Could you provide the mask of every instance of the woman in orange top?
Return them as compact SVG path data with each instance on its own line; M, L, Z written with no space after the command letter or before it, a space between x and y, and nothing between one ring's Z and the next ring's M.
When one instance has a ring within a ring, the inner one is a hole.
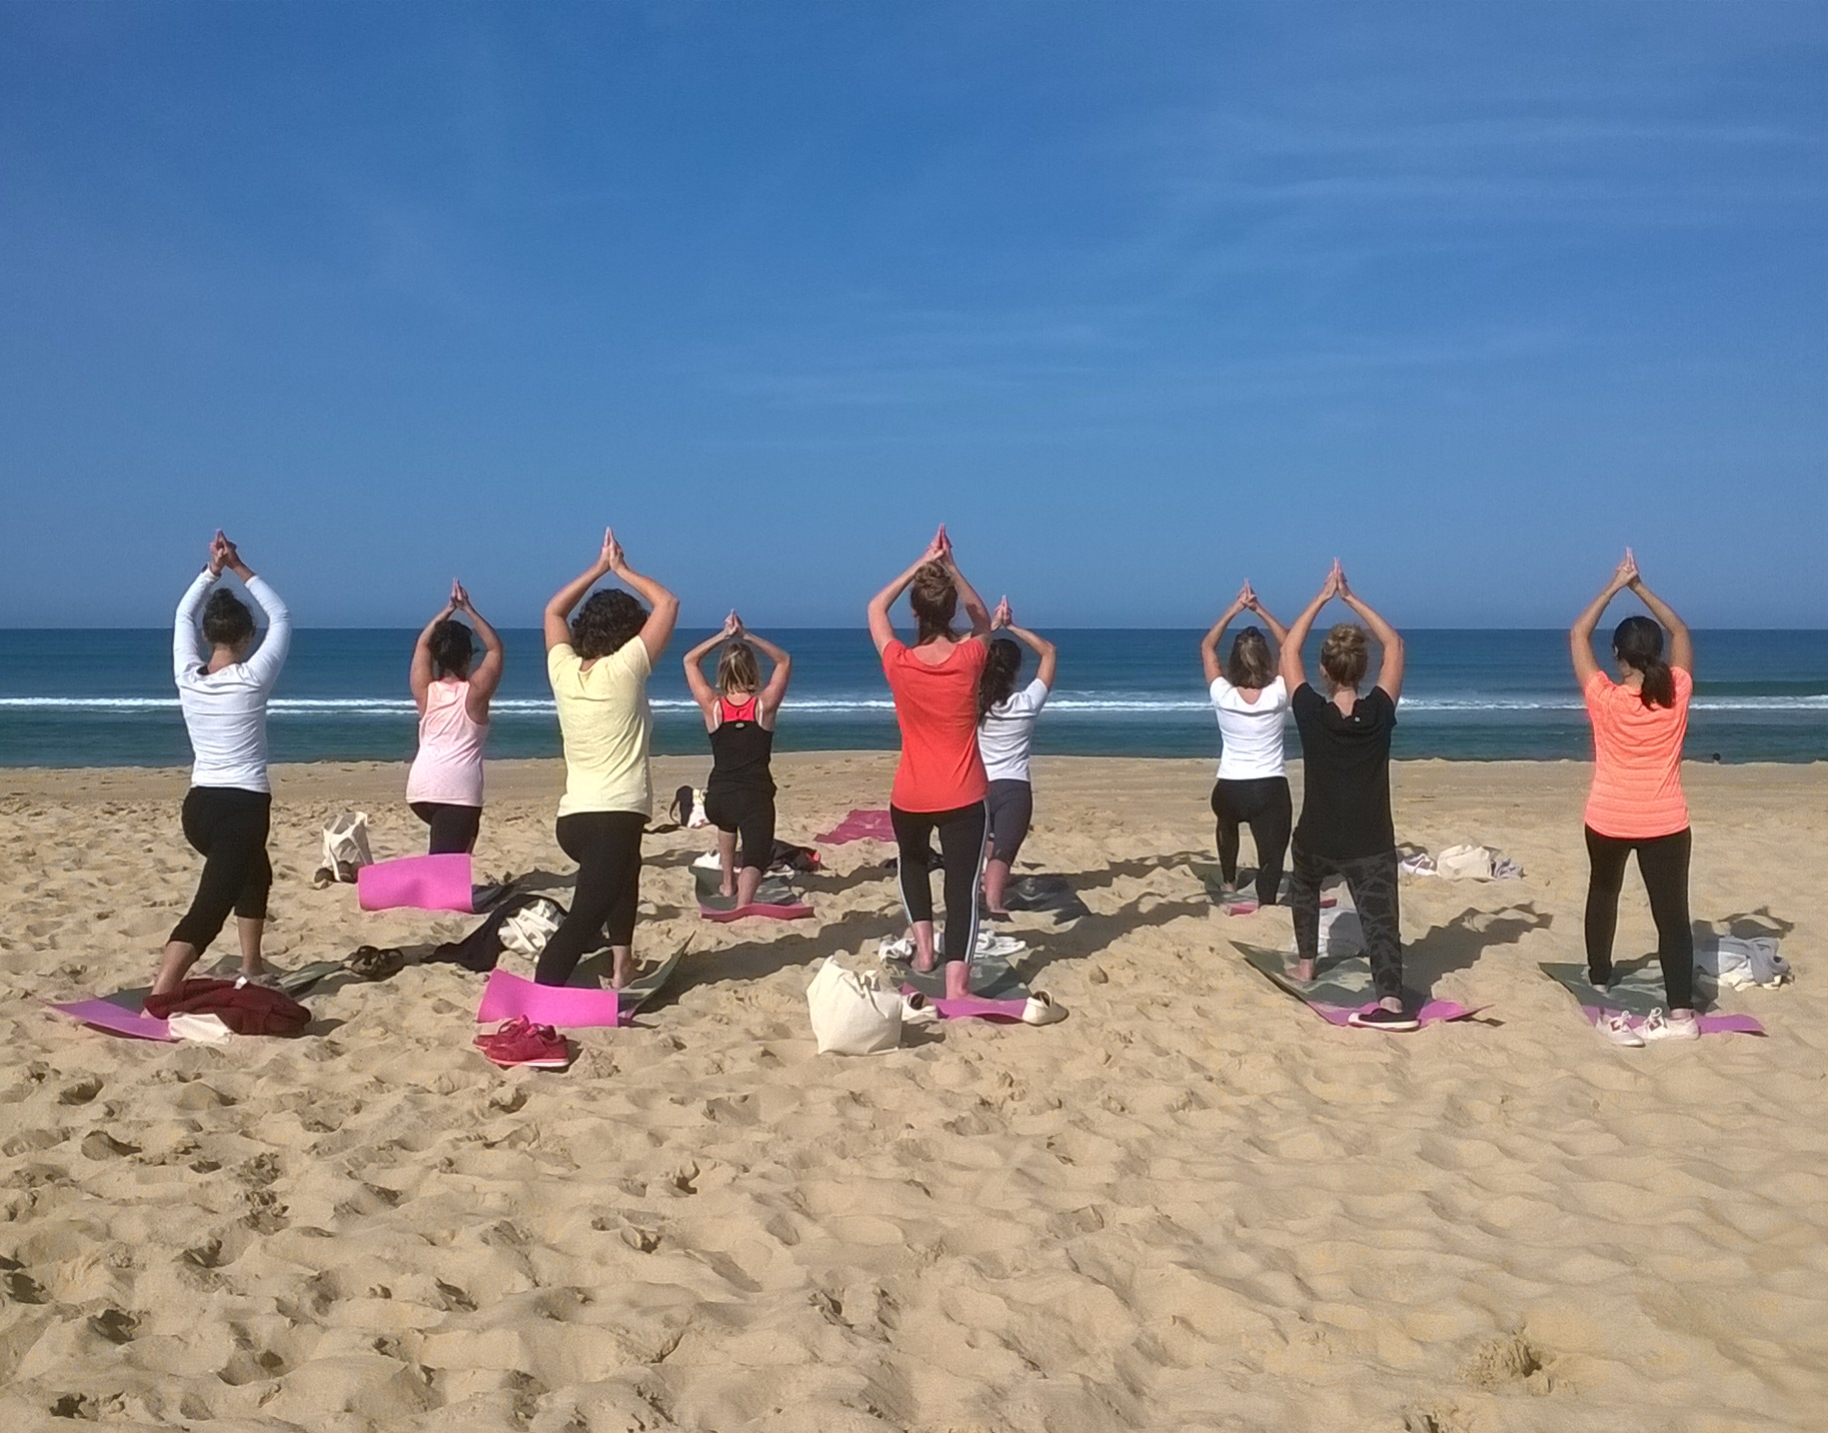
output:
M925 973L935 965L933 912L929 865L932 833L938 831L944 870L946 994L954 999L968 995L968 966L977 932L977 894L986 847L988 781L977 743L977 691L988 653L984 640L991 627L989 610L957 568L943 524L922 558L881 591L868 605L869 626L894 698L903 747L892 790L890 812L899 850L898 876L915 943L914 968ZM912 648L897 639L888 613L903 591L908 590L917 628ZM962 600L973 630L961 639L950 626Z
M1603 994L1612 979L1612 951L1618 903L1628 856L1635 850L1658 935L1658 952L1669 1008L1667 1020L1658 1012L1635 1031L1617 1016L1603 1028L1610 1038L1633 1046L1647 1039L1693 1039L1699 1034L1693 999L1693 945L1688 903L1691 830L1679 772L1692 689L1693 649L1689 631L1675 611L1645 586L1629 548L1610 582L1574 623L1570 633L1571 652L1594 735L1595 768L1584 820L1591 872L1584 919L1590 982ZM1616 627L1611 648L1622 680L1610 680L1592 655L1592 635L1608 603L1626 588L1634 592L1655 617L1629 616ZM1664 661L1664 626L1669 630L1669 658Z

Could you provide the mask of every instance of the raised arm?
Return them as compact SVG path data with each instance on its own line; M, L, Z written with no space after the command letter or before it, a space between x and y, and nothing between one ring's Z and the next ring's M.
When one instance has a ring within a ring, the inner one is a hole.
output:
M1248 580L1244 588L1245 607L1262 621L1276 641L1279 648L1287 639L1288 629L1271 613L1262 604Z
M656 662L668 643L676 625L679 608L678 598L661 583L634 570L627 564L620 546L611 536L610 540L613 550L612 574L647 602L651 610L638 636L646 649L651 667Z
M1247 605L1248 583L1239 594L1223 612L1202 639L1200 646L1205 682L1209 686L1223 675L1222 665L1218 650L1228 626Z
M1376 684L1394 703L1400 699L1405 667L1405 646L1400 634L1374 609L1351 591L1342 570L1339 579L1339 594L1355 614L1367 625L1382 648L1380 668Z
M742 627L739 617L738 624L743 637L770 659L773 667L768 680L760 694L760 705L763 713L771 717L776 713L784 700L792 676L792 659L790 654L778 645Z
M216 566L212 546L212 561L193 580L181 598L175 614L173 634L173 675L180 679L208 661L209 654L202 641L199 623L201 610L210 592L220 577L220 568Z
M1640 576L1635 576L1630 585L1631 589L1670 634L1670 665L1692 674L1694 653L1691 635L1687 626L1673 609L1649 589Z
M498 633L475 607L461 584L453 581L453 600L456 610L463 612L469 619L484 648L483 659L471 670L466 706L471 719L480 723L487 720L489 703L499 686L505 670L505 647Z
M702 663L706 656L721 643L729 639L738 630L734 611L732 612L720 631L690 649L683 657L683 666L688 688L709 725L714 715L718 693L704 677Z
M1053 643L1030 630L1012 623L1007 627L1011 633L1036 653L1038 660L1037 680L1051 691L1055 681L1057 666L1057 648Z
M1282 639L1279 654L1279 674L1291 695L1307 681L1303 662L1302 649L1317 615L1339 591L1342 574L1337 560L1321 589L1287 630Z
M921 567L932 561L940 560L946 550L943 526L921 557L871 599L867 609L870 632L877 651L880 655L889 643L897 639L889 614L895 603L910 584Z
M219 532L218 541L222 555L221 566L234 573L267 620L267 630L258 648L242 666L258 686L269 689L275 684L289 652L292 627L289 610L278 594L241 559L235 545Z
M409 670L409 685L416 707L422 716L425 712L429 691L434 680L434 664L430 649L431 635L438 624L450 616L456 607L454 597L442 609L427 622L416 640Z
M1038 660L1037 680L1051 692L1054 683L1057 667L1057 648L1053 643L1038 634L1015 623L1007 597L1001 600L992 618L992 630L1006 630L1036 653Z
M570 642L569 616L595 583L611 571L612 553L619 553L612 531L606 528L600 554L591 567L560 589L545 606L543 623L545 646L548 651Z
M1634 555L1628 548L1611 579L1575 620L1569 634L1571 658L1578 683L1583 690L1594 676L1602 671L1593 653L1592 640L1594 632L1607 607L1619 592L1639 581Z
M945 545L941 560L952 579L960 601L971 621L972 627L971 636L982 638L991 631L991 618L989 610L956 563L949 539L942 524L939 536Z

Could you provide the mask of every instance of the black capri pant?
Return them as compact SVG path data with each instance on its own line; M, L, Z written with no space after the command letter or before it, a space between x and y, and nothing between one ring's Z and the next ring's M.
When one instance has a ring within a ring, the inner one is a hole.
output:
M265 848L270 826L271 794L236 788L191 787L183 801L181 821L185 838L206 860L191 907L170 934L169 941L189 944L200 954L215 940L231 912L243 919L265 920L273 871Z
M410 808L416 816L429 826L428 854L468 853L472 851L480 829L481 807L429 802L412 802Z
M1023 780L1001 779L989 782L987 799L988 825L992 858L1007 865L1013 865L1029 831L1033 812L1032 783Z
M566 985L582 957L605 946L630 947L636 920L642 859L641 842L647 818L642 812L615 811L574 813L557 818L557 839L564 852L579 864L573 901L566 918L544 947L536 967L536 982L548 985Z
M739 865L765 872L771 863L775 825L775 806L773 792L754 790L723 790L712 788L705 793L705 813L708 820L721 831L737 833L739 838Z
M945 962L969 961L975 944L978 920L978 890L985 858L987 811L983 801L959 808L936 812L908 812L891 805L890 815L898 846L898 880L906 912L911 922L932 922L933 916L930 865L932 833L938 831L942 856L944 898L947 917L942 954Z
M1655 838L1629 839L1604 836L1589 827L1585 829L1591 871L1584 926L1590 981L1596 985L1608 984L1612 977L1612 954L1619 902L1628 858L1635 849L1658 936L1658 954L1669 1008L1693 1009L1693 935L1689 920L1688 886L1693 833L1688 829Z
M1210 801L1217 823L1216 834L1222 877L1228 885L1236 881L1240 848L1240 825L1248 824L1255 844L1258 866L1255 885L1259 904L1266 907L1278 902L1293 820L1292 802L1287 777L1216 781Z

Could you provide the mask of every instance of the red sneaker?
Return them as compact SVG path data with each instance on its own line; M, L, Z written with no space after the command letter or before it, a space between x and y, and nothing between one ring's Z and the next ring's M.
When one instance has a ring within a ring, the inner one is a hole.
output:
M572 1059L568 1043L553 1027L533 1024L524 1017L517 1017L503 1023L494 1033L478 1035L473 1043L492 1062L502 1067L527 1066L538 1068L566 1068Z

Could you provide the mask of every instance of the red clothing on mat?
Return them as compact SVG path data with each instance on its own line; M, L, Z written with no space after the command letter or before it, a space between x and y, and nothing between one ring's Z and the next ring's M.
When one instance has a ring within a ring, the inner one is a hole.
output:
M883 668L892 692L902 739L902 752L890 797L894 807L911 812L949 811L984 799L988 783L977 740L977 692L989 650L984 642L974 637L959 642L942 662L925 662L900 640L892 640L882 651Z
M1584 824L1601 835L1621 839L1648 839L1677 833L1689 827L1689 817L1679 772L1693 683L1691 674L1679 668L1672 669L1675 701L1673 707L1646 707L1637 690L1614 683L1603 673L1594 673L1583 690L1594 737L1595 765Z

